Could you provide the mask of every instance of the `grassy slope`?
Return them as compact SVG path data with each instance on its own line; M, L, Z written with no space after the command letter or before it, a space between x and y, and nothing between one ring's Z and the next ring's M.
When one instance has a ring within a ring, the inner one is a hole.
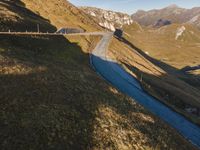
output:
M184 75L179 73L177 74L176 72L183 68L187 66L195 66L200 64L200 53L199 49L200 37L199 39L200 32L199 30L192 26L188 25L185 24L186 30L181 37L177 40L175 40L176 33L178 28L179 28L183 25L173 24L172 25L160 28L161 29L148 30L150 29L144 29L142 33L137 30L137 32L133 31L137 28L131 27L126 26L125 29L126 32L129 33L129 36L126 36L127 39L144 52L148 52L150 56L151 57L157 60L157 62L161 62L158 65L168 72L175 74L177 76L194 87L200 89L200 80L199 73L198 71L194 71ZM167 65L161 65L162 63Z
M143 32L135 32L135 26L126 26L125 28L125 32L129 33L130 37L126 37L131 41L134 42L135 45L140 48L144 51L149 52L150 56L151 56L159 60L166 61L164 62L178 69L180 69L188 65L194 66L200 64L200 53L198 44L200 43L200 39L198 35L200 35L200 31L197 29L189 25L184 25L186 28L186 32L177 40L175 40L177 29L182 26L181 25L175 24L172 25L163 27L159 29L146 29L145 28ZM193 32L194 34L190 33Z
M1 21L0 27L0 31L9 31L7 30L14 31L24 31L22 32L29 31L37 31L37 26L39 23L41 32L47 31L51 32L56 31L56 27L52 26L47 19L44 18L35 13L28 9L24 8L24 6L25 4L19 1L13 1L15 2L3 0L0 3L0 23Z
M191 64L194 62L197 64L199 63L199 51L196 45L199 40L194 34L193 37L190 31L194 31L195 35L200 31L195 31L195 28L185 25L187 31L179 40L175 41L176 29L181 26L175 25L169 26L156 30L151 30L146 31L145 29L142 30L135 24L130 27L125 26L126 37L130 42L129 45L136 48L143 56L142 57L154 63L154 65L149 65L148 61L145 61L139 58L132 50L122 51L117 51L117 47L121 45L119 44L112 48L115 53L115 57L117 56L118 60L126 64L126 66L132 71L130 72L136 73L137 77L141 80L145 89L150 93L164 102L177 110L187 116L195 122L200 124L199 118L195 115L188 114L184 109L188 107L199 107L199 89L200 85L198 79L198 75L189 75L181 73L178 68L182 68L183 66ZM145 54L147 51L149 55ZM119 41L114 41L119 43ZM126 47L125 45L122 47Z
M36 149L54 148L85 149L103 149L107 148L114 149L128 149L139 148L143 149L147 148L158 149L179 149L194 149L190 144L184 141L180 136L161 121L153 116L137 104L127 97L121 94L97 76L90 68L87 55L80 47L75 44L70 43L63 37L56 38L54 37L23 37L4 37L1 40L1 51L0 90L2 91L0 95L1 103L0 115L1 143L1 148L20 149L27 149L31 148Z
M127 97L120 93L99 77L91 68L89 64L88 52L98 41L99 37L76 37L33 36L4 36L0 35L0 98L0 143L2 149L99 149L174 149L195 149L171 128ZM53 25L48 24L51 28Z
M0 3L0 11L1 31L8 31L9 29L12 31L37 31L37 25L39 24L41 33L42 32L53 32L62 27L72 27L81 28L88 31L93 31L102 30L102 28L90 17L85 14L85 13L64 0L55 1L53 0L48 0L48 2L45 0L39 0L35 1L29 0L21 0L23 1L18 0L16 1L12 0L10 1L2 0Z
M157 65L158 65L166 71L172 73L189 84L196 88L200 89L200 82L199 71L192 71L187 74L180 74L179 70L188 66L198 66L200 63L200 56L199 45L200 41L199 34L200 36L200 31L194 27L193 26L184 24L186 30L178 40L175 40L177 29L181 27L183 25L174 24L169 26L163 27L159 29L150 30L148 29L144 29L142 33L137 30L137 32L133 32L135 27L130 27L126 26L125 29L126 32L129 33L129 36L126 36L127 39L144 52L148 52L150 56L150 57L154 58L158 62ZM166 65L161 65L161 64L165 64Z
M58 28L65 27L77 27L90 31L102 30L102 29L91 17L87 15L82 11L75 7L67 1L66 3L66 0L57 0L59 1L51 0L47 0L49 1L43 0L39 0L35 1L31 0L22 0L25 4L27 8L29 8L36 13L46 18L51 21L51 25L52 24Z
M195 106L193 107L199 106L199 90L196 89L183 81L179 79L175 76L166 72L160 68L151 63L141 55L139 55L135 52L129 47L123 43L117 40L113 40L111 44L110 51L109 55L110 55L115 59L116 59L134 76L141 82L145 90L146 90L152 95L156 97L166 104L183 114L189 118L193 121L198 124L200 124L200 122L199 118L195 115L188 114L184 109L188 106ZM123 51L120 50L123 49Z

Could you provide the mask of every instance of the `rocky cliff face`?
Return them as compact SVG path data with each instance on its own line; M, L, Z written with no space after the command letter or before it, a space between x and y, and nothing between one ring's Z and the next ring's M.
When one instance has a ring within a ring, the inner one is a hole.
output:
M90 16L94 16L93 17L99 24L101 26L108 29L113 31L118 27L122 27L124 25L129 25L133 23L133 21L129 15L127 14L117 12L106 10L101 9L97 8L89 7L81 7L81 9L85 11L85 13L89 14Z
M187 23L200 27L200 7L198 7L190 9L181 8L175 5L171 5L167 7L162 9L156 9L148 11L139 10L134 14L132 15L132 19L136 21L142 25L147 26L151 26L155 25L155 23L162 19L163 20L167 20L171 22L172 23Z

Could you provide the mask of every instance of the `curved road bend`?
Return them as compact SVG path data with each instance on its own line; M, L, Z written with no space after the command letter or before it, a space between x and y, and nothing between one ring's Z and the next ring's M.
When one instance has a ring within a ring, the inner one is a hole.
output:
M186 119L186 118L169 108L165 105L161 103L157 100L143 91L139 83L134 77L129 74L115 61L108 58L107 59L106 52L107 50L111 39L113 34L111 33L105 33L104 32L103 37L96 47L92 52L90 58L90 63L101 76L122 92L128 95L134 99L148 110L162 119L174 128L182 135L188 140L199 148L200 148L200 127L199 127Z

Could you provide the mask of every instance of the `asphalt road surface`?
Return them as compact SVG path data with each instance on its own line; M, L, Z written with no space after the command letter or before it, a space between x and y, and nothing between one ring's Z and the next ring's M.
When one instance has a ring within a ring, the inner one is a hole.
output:
M122 92L128 95L151 112L166 122L171 126L174 128L183 136L188 140L199 148L200 148L200 127L187 120L186 118L179 114L174 111L165 105L161 103L156 99L148 94L143 90L142 89L139 83L134 77L129 74L115 61L109 58L106 54L110 41L112 37L112 33L104 33L103 37L91 54L90 59L91 64L98 73L106 80Z

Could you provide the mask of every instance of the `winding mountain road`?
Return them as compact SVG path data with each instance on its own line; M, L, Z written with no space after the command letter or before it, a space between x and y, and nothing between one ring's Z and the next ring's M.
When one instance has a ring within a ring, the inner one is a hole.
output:
M187 120L186 118L169 108L165 105L161 103L156 99L148 94L143 90L142 89L138 81L132 76L125 71L116 61L109 58L106 54L110 41L112 37L112 33L107 33L101 34L103 33L100 34L104 36L103 37L91 54L90 59L91 64L98 73L106 80L122 92L130 96L131 97L151 112L166 122L174 128L183 136L188 140L199 148L200 148L200 127Z

